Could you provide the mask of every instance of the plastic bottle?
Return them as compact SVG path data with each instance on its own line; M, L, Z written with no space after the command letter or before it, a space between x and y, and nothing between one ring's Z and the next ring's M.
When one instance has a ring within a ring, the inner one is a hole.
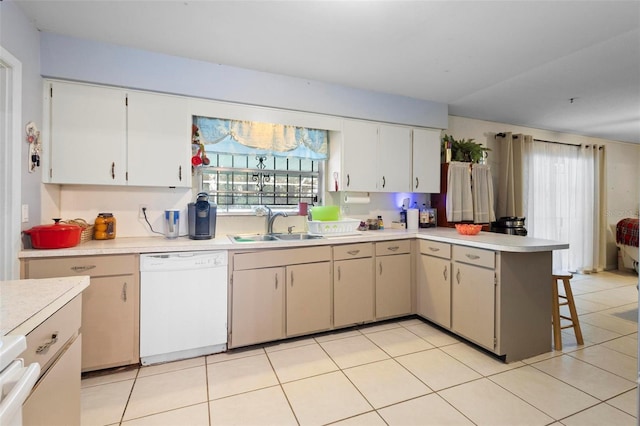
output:
M383 230L384 228L383 220L381 216L379 214L378 219L378 228L379 230Z

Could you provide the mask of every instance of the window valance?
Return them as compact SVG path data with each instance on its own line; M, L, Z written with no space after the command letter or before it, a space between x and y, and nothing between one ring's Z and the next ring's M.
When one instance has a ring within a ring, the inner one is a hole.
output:
M193 124L199 128L200 140L204 145L206 153L271 155L279 157L291 157L315 160L326 160L328 149L328 132L324 130L269 123L213 118L198 116L193 116Z

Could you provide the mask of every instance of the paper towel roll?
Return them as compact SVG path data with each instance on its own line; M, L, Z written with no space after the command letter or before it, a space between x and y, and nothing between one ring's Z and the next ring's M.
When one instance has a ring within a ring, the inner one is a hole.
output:
M370 197L368 196L344 195L344 203L347 204L366 204L370 203Z
M418 229L419 225L419 211L418 209L414 209L412 208L407 210L407 229L410 230L414 230Z

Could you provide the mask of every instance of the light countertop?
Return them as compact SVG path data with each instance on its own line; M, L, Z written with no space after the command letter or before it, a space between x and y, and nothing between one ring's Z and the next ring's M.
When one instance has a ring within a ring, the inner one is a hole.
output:
M89 286L89 276L77 276L75 277L68 277L44 279L28 279L22 280L0 281L0 332L2 336L9 334L26 335L79 294Z
M474 236L459 235L456 230L451 228L429 228L417 230L391 229L379 231L365 231L343 236L332 236L322 239L291 241L235 243L225 234L209 240L192 240L187 237L168 239L162 236L142 237L124 237L111 240L92 240L72 248L48 250L39 250L33 249L20 251L19 258L32 258L95 255L126 254L212 250L248 250L272 248L286 248L335 244L347 244L416 238L506 252L535 252L567 249L570 244L557 241L488 232L481 232Z

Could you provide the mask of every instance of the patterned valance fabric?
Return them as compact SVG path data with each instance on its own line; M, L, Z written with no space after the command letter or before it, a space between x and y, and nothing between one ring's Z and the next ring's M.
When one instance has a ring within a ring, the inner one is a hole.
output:
M281 157L291 157L315 160L326 160L328 149L328 132L324 130L268 123L193 116L193 124L199 128L200 140L204 145L206 153L271 155Z

